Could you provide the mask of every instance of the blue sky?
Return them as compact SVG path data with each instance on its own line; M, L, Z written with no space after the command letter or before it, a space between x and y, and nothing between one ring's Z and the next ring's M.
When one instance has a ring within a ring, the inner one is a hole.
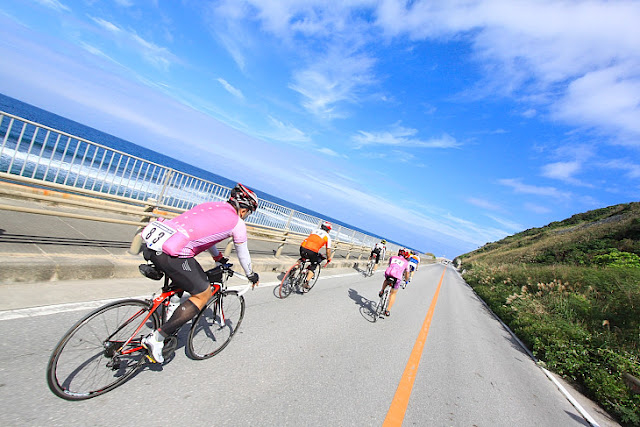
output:
M0 6L0 92L203 168L419 250L451 258L525 229L542 226L588 210L640 199L640 1L453 0L449 1L343 0L273 1L243 0L206 1L116 0L4 0Z

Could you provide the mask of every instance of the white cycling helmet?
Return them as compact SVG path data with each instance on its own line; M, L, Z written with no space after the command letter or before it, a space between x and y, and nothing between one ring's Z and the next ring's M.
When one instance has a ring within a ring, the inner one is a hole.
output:
M255 193L242 184L238 183L231 191L228 202L235 206L238 211L241 208L246 208L252 213L256 211L258 207L258 198Z

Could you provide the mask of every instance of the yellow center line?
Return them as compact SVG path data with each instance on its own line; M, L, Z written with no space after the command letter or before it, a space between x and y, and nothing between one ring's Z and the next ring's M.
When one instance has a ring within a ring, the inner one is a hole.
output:
M417 373L421 357L428 333L440 290L446 270L445 267L429 309L408 361L384 422L382 427L401 426L403 421Z

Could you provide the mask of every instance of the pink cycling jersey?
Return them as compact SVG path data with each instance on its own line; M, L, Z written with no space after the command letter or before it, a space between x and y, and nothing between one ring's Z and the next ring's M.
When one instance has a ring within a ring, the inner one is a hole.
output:
M399 256L392 256L389 260L389 265L385 271L385 276L393 277L399 280L403 280L403 275L405 271L409 271L409 264L407 260L403 257Z
M207 202L197 206L164 223L177 231L162 245L162 251L169 255L183 258L192 257L210 248L217 243L231 236L235 244L247 243L247 234L245 222L239 217L234 207L226 202Z

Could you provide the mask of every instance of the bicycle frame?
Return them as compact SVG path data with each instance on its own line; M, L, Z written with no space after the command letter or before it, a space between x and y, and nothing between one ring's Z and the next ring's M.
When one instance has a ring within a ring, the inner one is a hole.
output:
M138 334L149 319L158 309L163 303L167 306L171 297L176 294L182 292L182 289L172 288L170 280L168 276L165 276L164 283L161 294L151 300L152 305L147 314L133 333L125 343L118 349L117 353L125 355L130 354L143 349L142 345L130 349L125 351L120 351L121 349L126 347ZM218 284L215 283L211 284L212 292L211 297L217 294L223 287ZM129 324L141 314L138 312L125 322L123 323L123 327ZM159 316L161 325L165 323L167 320L164 315ZM223 284L227 280L228 276L223 278ZM122 328L120 328L114 332L113 336Z

